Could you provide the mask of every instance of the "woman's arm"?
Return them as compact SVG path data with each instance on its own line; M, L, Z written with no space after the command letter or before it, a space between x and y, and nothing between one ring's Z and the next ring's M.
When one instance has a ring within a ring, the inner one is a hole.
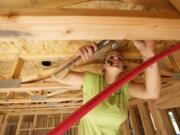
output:
M156 99L158 98L160 94L161 84L160 72L159 71L158 64L156 63L146 69L145 72L145 85L140 83L130 82L129 89L131 96L142 99ZM152 41L133 41L133 42L136 47L141 53L144 60L147 60L155 55L154 50L154 42Z
M53 79L58 82L64 84L73 86L80 87L83 85L84 79L84 72L77 72L71 71L67 69L64 69L66 70L61 72L55 71L55 72L52 76ZM93 45L83 46L85 47L80 48L76 55L81 57L85 63L86 62L87 62L92 59L92 57L95 51L97 51L97 47L94 43Z

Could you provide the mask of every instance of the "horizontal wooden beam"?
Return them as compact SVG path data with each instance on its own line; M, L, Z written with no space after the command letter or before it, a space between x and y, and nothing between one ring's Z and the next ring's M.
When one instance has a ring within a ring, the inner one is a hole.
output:
M21 112L21 115L34 115L37 114L38 115L45 114L43 115L48 114L46 115L51 114L61 114L61 111L59 110L51 110L43 111L45 110L40 111L42 110L32 111L27 111L25 110ZM19 115L19 112L15 112L13 113L9 112L5 113L10 116L15 116Z
M179 108L180 106L180 93L178 96L171 98L170 96L169 100L167 100L161 103L158 103L158 108L163 109L177 108Z
M75 98L67 97L64 97L60 98L50 98L37 100L27 99L9 99L8 101L2 100L0 100L0 104L9 104L24 103L33 103L46 102L44 103L49 102L57 102L72 101L82 101L82 97L73 97Z
M141 11L126 11L114 10L84 9L70 9L48 10L37 10L27 9L25 10L0 10L0 40L15 40L19 39L44 40L44 39L49 40L90 40L113 39L146 40L150 39L159 40L180 40L180 16L176 14L170 13L164 13Z
M12 109L8 111L4 110L1 111L7 114L10 114L11 116L15 116L19 115L19 113L27 115L32 114L32 115L37 114L46 114L44 113L49 114L64 113L70 113L74 112L77 108L70 109L72 108L64 110L62 109L47 109L47 108L43 110L38 110L36 109L32 110L28 110L20 109L15 111Z
M26 110L27 111L40 110L40 111L45 110L61 110L61 112L64 112L70 110L74 110L74 111L81 106L74 106L72 107L51 107L37 108L28 108L18 109L20 108L16 109L0 109L1 112L14 112Z
M49 103L45 104L47 103L43 104L28 104L20 105L14 104L10 105L6 106L8 105L2 106L4 105L0 106L0 108L5 110L6 109L20 109L33 108L37 108L38 109L47 107L51 108L49 107L58 107L56 108L60 107L58 108L62 107L60 108L65 107L71 107L69 106L76 107L82 105L82 102L76 101L78 102L74 102L62 103L55 103L51 102L53 103Z
M3 135L6 129L6 126L8 122L8 118L9 118L8 114L6 114L3 122L2 126L1 130L2 129L0 132L0 135Z
M10 88L0 88L0 93L6 93L12 91L14 91L18 93L18 92L20 93L30 91L51 91L51 93L54 89L54 91L58 90L60 90L58 91L63 90L64 93L65 89L67 91L77 91L81 89L79 88L78 88L66 85L63 85L59 83L53 82L49 82L51 83L34 83L20 84L22 85L18 88L14 87Z

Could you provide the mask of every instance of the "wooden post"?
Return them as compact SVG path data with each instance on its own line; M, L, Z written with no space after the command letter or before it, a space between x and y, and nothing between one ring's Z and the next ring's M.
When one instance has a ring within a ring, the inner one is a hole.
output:
M38 115L36 114L35 113L33 124L33 128L36 128L37 123L37 119Z
M123 135L131 135L131 133L128 120L127 118L125 122L124 122L122 126L123 126Z
M32 124L32 129L36 128L37 120L37 114L34 114L33 125ZM31 131L28 131L28 135L33 135L33 130L29 130Z
M4 115L0 114L0 132L2 129L3 123Z
M20 130L23 119L23 115L20 115L19 118L18 125L17 126L16 135L20 135Z
M158 120L160 120L157 115L158 115L158 113L157 109L154 104L154 103L149 101L148 104L150 111L151 114L153 119L156 130L156 134L159 135L163 135L163 131L162 133L161 129L163 125L162 124L164 123L160 123L162 122Z
M129 106L129 112L132 124L131 122L131 124L134 131L134 135L139 135L142 131L142 125L140 117L137 111L138 111L137 107L135 106Z
M166 110L159 110L161 116L164 122L164 127L165 125L167 132L168 130L168 133L172 135L176 135L175 131L169 116L168 113L168 111Z
M11 76L10 74L11 77L9 78L14 79L20 79L20 74L21 76L22 69L24 65L24 60L23 60L20 58L18 58L13 67L12 71L11 72ZM5 100L12 99L15 97L15 92L13 91L9 92L8 91L7 98L6 96Z
M5 135L5 133L8 121L9 115L6 114L3 122L2 129L0 132L0 135Z
M144 102L141 103L140 104L139 102L138 107L140 114L143 126L145 133L145 135L154 135L155 133L155 132L152 121L150 116L150 112L148 111L147 104Z

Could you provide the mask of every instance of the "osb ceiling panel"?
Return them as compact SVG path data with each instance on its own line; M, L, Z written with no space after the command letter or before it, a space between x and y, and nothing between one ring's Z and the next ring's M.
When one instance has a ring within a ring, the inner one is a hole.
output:
M50 74L61 64L67 59L77 52L78 48L82 46L90 44L95 41L32 41L21 40L17 41L0 41L0 73L1 79L7 78L11 78L11 72L13 68L13 65L19 57L25 58L25 63L21 75L21 79L24 81L28 81L42 77ZM68 8L93 8L100 9L104 8L109 9L109 8L113 9L130 10L158 10L155 8L149 8L139 4L132 3L113 0L112 1L108 0L95 0L91 1L83 0L79 0L76 2L68 1L64 2L59 0L49 2L49 0L39 0L33 1L29 0L23 1L25 0L20 0L16 1L16 4L12 4L12 1L8 0L3 0L5 1L0 1L0 8L29 8L33 7L34 8L42 8L46 7L57 8L61 7ZM131 68L137 65L140 61L140 55L134 47L131 42L124 41L120 43L120 48L124 53L125 57L128 61L125 63L127 67ZM102 65L97 63L85 64L83 66L82 62L76 65L78 66L72 69L78 71L85 71L87 70L95 72L100 73L102 69ZM156 50L158 52L163 50L169 46L173 41L163 42L158 40ZM52 65L49 67L45 67L40 63L44 60L48 60L52 61ZM165 60L162 65L167 65L165 66L169 70L173 69L169 60ZM176 57L177 60L177 54ZM93 59L96 60L98 59Z
M26 41L22 40L20 41L4 42L0 42L0 61L1 59L0 66L0 76L2 76L6 78L10 78L10 74L13 67L14 62L16 61L18 57L21 57L26 60L21 74L21 79L25 81L25 80L29 80L34 79L39 77L37 76L45 76L52 73L59 65L64 63L64 61L76 53L80 47L91 44L91 43L95 41ZM125 63L127 67L134 67L133 62L135 65L139 63L141 58L139 53L132 44L132 42L126 41L118 41L119 43L119 48L125 56L124 56L127 61L126 63ZM102 68L101 64L94 63L94 65L91 61L90 64L84 64L81 62L77 64L76 63L76 67L72 69L78 71L87 71L85 70L96 72L96 73L100 73L102 69ZM156 44L156 52L159 52L165 49L173 43L173 41L167 41L165 42L161 41L157 41ZM99 60L102 60L106 50L99 52L94 59L95 62ZM46 60L48 60L52 62L51 66L47 67L43 66L41 63ZM166 63L168 68L172 70L171 64L167 62L170 60L165 60L165 64ZM176 56L177 58L177 53Z
M93 42L99 42L97 41L56 41L37 41L20 40L16 41L0 41L0 80L9 79L12 77L12 72L15 64L18 58L21 58L25 60L25 62L21 72L20 79L24 82L41 79L47 76L51 75L58 66L63 64L66 60L76 53L80 47L90 44ZM81 91L75 91L75 93L56 93L56 91L51 91L45 92L40 90L27 93L29 91L22 93L9 93L11 96L9 102L12 100L18 103L11 103L7 104L6 101L8 102L8 93L1 93L0 96L1 102L5 103L0 105L7 111L19 109L20 111L24 111L24 108L31 110L39 110L43 108L47 110L52 108L59 110L58 106L64 111L68 110L68 107L76 107L81 105L82 96ZM73 2L72 0L62 1L64 0L16 0L16 3L13 3L12 0L0 0L0 8L62 8L60 7L69 8L94 8L98 9L103 8L110 9L133 10L157 10L157 8L149 8L139 4L133 4L128 2L124 2L116 0L108 1L101 0L97 1L77 0L77 2ZM125 57L125 70L129 70L134 67L143 61L138 51L132 44L132 42L126 41L118 41L119 45L119 49ZM105 49L97 54L91 62L85 64L81 61L76 64L72 69L73 70L82 72L83 71L90 71L98 73L101 73L102 69L102 61L103 57L108 49ZM171 63L168 57L159 63L161 71L161 75L171 77L172 73L177 72L172 64L172 60ZM160 52L168 48L174 41L156 41L156 45L155 48L156 52ZM175 62L179 67L180 64L180 55L177 53L173 54ZM52 95L45 99L49 102L38 103L40 99L44 99L45 94L48 94ZM42 61L51 61L51 66L47 67L42 65ZM70 99L60 102L58 97L63 96L67 98L69 96ZM137 79L143 80L143 75ZM54 97L57 101L53 102L52 101ZM36 98L41 98L37 101L32 101L38 99ZM77 103L77 98L80 98ZM53 92L55 96L52 96ZM20 104L18 102L21 100Z

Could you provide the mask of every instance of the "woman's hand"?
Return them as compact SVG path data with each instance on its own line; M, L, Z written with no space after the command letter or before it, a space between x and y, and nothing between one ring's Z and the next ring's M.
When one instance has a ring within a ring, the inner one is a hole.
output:
M149 55L149 57L153 55L154 55L154 45L155 45L154 41L150 40L145 41L141 40L136 40L132 42L134 43L134 44L137 49L141 52L142 56L148 57Z
M88 62L88 61L92 60L93 53L94 54L97 50L97 45L96 44L92 44L90 45L84 46L80 48L77 54L78 56L79 54L82 58L84 62Z

